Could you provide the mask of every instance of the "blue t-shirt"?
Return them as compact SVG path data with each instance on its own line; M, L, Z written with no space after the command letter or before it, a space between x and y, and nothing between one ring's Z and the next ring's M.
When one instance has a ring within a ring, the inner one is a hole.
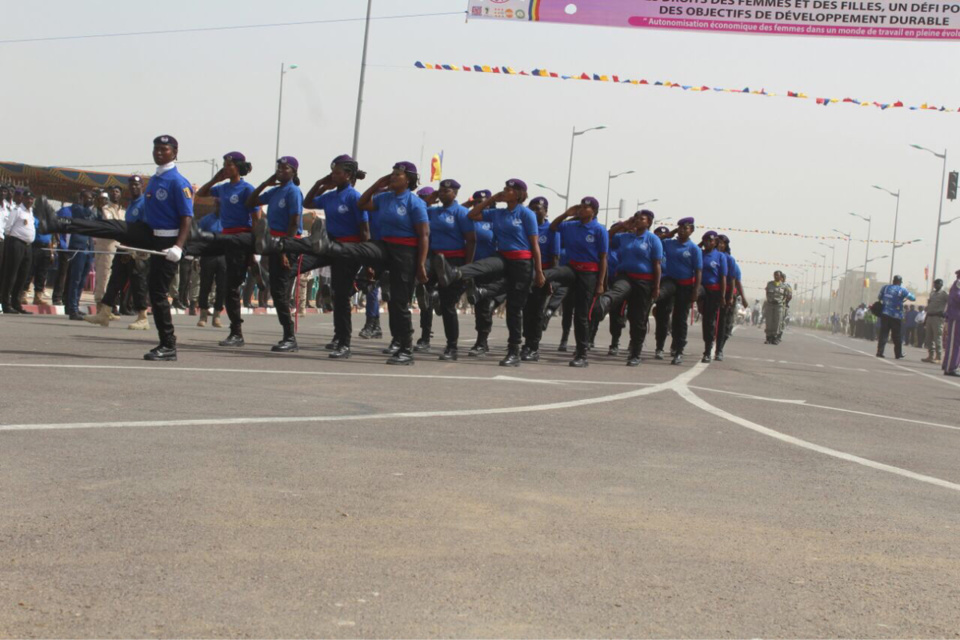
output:
M528 237L539 235L536 214L528 208L518 204L513 210L492 208L484 210L482 214L484 221L490 222L500 253L527 252L533 251Z
M179 173L178 168L174 167L160 175L155 175L150 178L145 194L145 221L153 230L176 230L180 228L180 220L184 217L193 217L193 192L190 183Z
M58 236L58 248L63 249L67 249L69 244L69 234L60 233ZM57 217L64 218L72 218L72 204L61 208L57 213Z
M126 223L130 224L144 220L145 199L143 195L142 195L131 201L125 212L124 218Z
M740 279L740 270L738 265L736 261L733 256L729 254L725 254L727 257L727 277L734 280Z
M343 188L328 191L315 198L312 203L312 208L321 209L325 212L326 229L329 235L336 240L347 238L359 239L361 235L360 224L369 223L370 218L367 211L360 210L357 204L361 194L353 187L348 185Z
M434 251L456 251L465 249L465 234L474 232L474 223L468 218L468 209L455 202L448 207L431 207L427 209L430 226L430 249Z
M661 240L649 230L640 235L632 233L618 233L614 236L612 246L618 251L618 270L623 273L634 274L654 274L654 265L663 259L663 248Z
M201 218L198 224L199 228L203 231L211 233L222 233L224 227L222 223L221 217L214 213L211 213Z
M903 304L904 300L916 300L915 296L902 286L890 284L882 288L879 299L883 302L882 314L891 318L902 319L903 315Z
M662 242L666 261L665 266L664 277L669 277L678 280L689 280L696 277L696 271L703 269L703 257L702 250L692 241L681 242L675 238L669 238Z
M70 209L70 215L65 217L82 220L97 220L97 211L92 207L85 207L79 204L74 204ZM75 233L71 233L69 241L69 249L74 250L93 250L93 240L88 236Z
M724 253L715 248L703 256L702 284L707 285L712 285L719 284L722 278L727 277L727 261Z
M585 224L578 220L569 220L560 224L559 231L563 247L566 252L568 261L580 263L599 263L601 255L609 252L609 239L607 229L594 219ZM620 258L621 264L625 257L621 254Z
M267 220L270 230L281 233L286 234L290 225L290 218L297 217L297 233L302 235L303 229L302 213L303 205L303 195L299 188L291 181L261 193L258 202L267 205Z
M608 282L612 282L616 274L619 267L619 252L615 249L611 249L608 254L608 267L607 276Z
M378 194L373 199L374 208L377 213L380 234L382 238L410 238L417 237L414 225L421 223L429 223L425 203L415 194L407 190L398 195L390 191Z
M34 216L35 238L34 243L41 246L48 247L52 240L52 233L42 234L39 233L39 219Z
M227 182L216 185L210 189L210 195L219 199L220 220L224 229L252 229L252 214L258 209L254 207L246 207L246 201L255 190L251 184L241 179L237 183Z
M477 260L493 256L497 251L497 245L491 222L487 221L474 221L474 229L476 233L477 239L475 254L474 259Z
M550 230L550 222L546 220L538 226L539 245L540 249L542 265L552 266L553 258L560 255L560 234Z

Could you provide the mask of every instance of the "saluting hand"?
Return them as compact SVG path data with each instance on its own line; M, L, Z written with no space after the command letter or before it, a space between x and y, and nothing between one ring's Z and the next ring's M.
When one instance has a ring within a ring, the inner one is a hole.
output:
M506 192L502 191L495 194L492 198L493 203L499 202L503 202L505 199L505 193Z
M275 174L271 176L264 182L264 186L271 186L278 185L279 183L279 179L276 174Z

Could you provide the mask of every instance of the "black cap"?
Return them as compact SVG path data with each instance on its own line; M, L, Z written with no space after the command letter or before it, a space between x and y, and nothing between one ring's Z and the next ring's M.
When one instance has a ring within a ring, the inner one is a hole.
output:
M178 142L174 136L168 135L160 135L154 139L153 143L155 146L161 144L165 145L169 145L175 148L178 148Z

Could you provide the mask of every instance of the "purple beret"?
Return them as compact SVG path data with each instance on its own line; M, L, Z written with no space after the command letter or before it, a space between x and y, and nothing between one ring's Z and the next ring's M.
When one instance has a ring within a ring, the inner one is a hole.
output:
M599 203L597 199L593 197L584 197L581 201L581 205L592 207L594 211L599 212Z
M662 233L669 233L670 231L669 227L663 226L658 226L654 231L654 233L658 235Z
M435 189L429 186L425 186L416 192L418 196L423 198L431 195L435 193Z
M636 212L640 215L647 218L651 224L655 220L655 215L652 211L645 209Z
M283 156L277 160L277 164L285 164L291 167L296 171L299 167L299 162L295 157L291 156Z
M457 181L453 179L446 179L440 182L440 188L448 188L458 190L461 188L461 184Z
M175 137L168 135L160 135L153 140L153 145L169 145L175 148L178 148L178 142Z
M419 175L416 166L411 162L405 161L401 161L396 163L393 167L394 170L401 169L408 174Z
M724 241L725 242L729 243L729 237L723 234L719 234L718 237L718 239L720 239Z
M482 189L484 190L479 190L475 192L472 196L472 201L481 201L491 197L492 193L490 190Z
M547 198L539 196L534 198L530 202L531 207L541 204L546 208L550 207Z
M333 160L331 164L331 168L336 165L347 164L357 164L357 161L348 154L343 154L338 156Z
M706 240L708 238L713 238L717 237L717 233L716 232L711 230L704 233L702 237L702 240Z
M236 162L245 162L246 160L245 155L238 151L231 151L223 156L223 160L230 160Z
M515 178L507 180L505 186L509 188L518 189L523 191L527 191L527 187L526 183L522 180Z
M684 217L686 218L682 218L677 222L678 226L682 226L690 224L691 225L695 224L695 219L692 217Z

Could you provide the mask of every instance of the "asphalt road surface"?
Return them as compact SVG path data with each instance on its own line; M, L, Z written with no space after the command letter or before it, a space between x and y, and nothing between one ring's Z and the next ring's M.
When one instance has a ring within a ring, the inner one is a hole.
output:
M647 357L639 370L623 367L623 359L597 355L585 371L566 367L569 354L556 354L558 322L546 334L543 361L512 370L497 367L498 357L438 363L436 349L409 368L384 367L383 341L355 340L354 359L330 362L322 348L332 333L330 316L301 319L300 354L269 354L280 331L274 316L251 317L245 326L248 345L234 352L214 346L226 330L202 329L180 316L180 362L151 364L140 359L157 335L71 322L62 317L0 317L0 635L32 637L487 637L960 637L960 386L908 349L909 361L877 360L868 342L792 329L779 347L764 345L761 331L747 327L735 332L724 363L697 364L697 326L687 363L679 367ZM463 351L473 339L471 316L465 316ZM502 352L506 329L498 323L492 343Z

